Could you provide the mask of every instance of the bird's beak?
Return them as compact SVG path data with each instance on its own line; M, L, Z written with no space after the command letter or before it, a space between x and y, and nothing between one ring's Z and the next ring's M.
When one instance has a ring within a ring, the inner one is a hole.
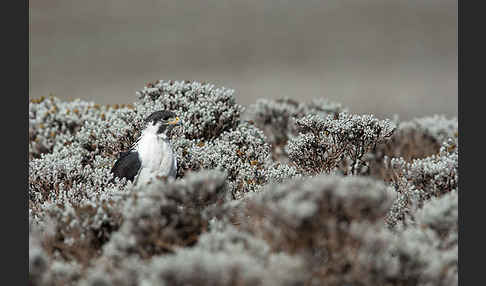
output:
M167 122L167 124L172 125L180 125L181 123L180 119L178 118L180 117L177 117L172 121Z

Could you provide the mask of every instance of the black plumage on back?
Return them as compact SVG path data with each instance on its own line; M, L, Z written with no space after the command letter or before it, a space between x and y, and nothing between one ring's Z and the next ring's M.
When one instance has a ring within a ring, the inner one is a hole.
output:
M138 152L134 151L130 151L126 152L120 152L120 156L116 162L111 170L115 177L122 178L127 178L127 180L133 181L139 170L141 166L141 162L138 156Z

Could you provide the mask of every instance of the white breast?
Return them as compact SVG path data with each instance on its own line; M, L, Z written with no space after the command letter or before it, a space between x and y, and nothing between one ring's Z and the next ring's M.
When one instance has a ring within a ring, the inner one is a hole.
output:
M135 149L138 153L141 161L141 168L136 179L136 183L145 183L158 176L175 177L175 172L177 168L173 169L176 164L176 157L173 152L169 142L165 136L155 134L156 128L147 128L142 134L135 147Z

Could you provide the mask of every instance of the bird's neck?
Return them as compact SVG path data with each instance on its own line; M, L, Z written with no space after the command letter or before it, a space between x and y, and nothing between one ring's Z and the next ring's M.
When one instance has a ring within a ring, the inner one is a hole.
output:
M148 131L150 132L143 132L136 144L134 149L138 152L141 159L143 163L147 163L149 161L158 161L162 160L162 157L167 155L167 152L170 151L170 144L168 139L165 134L158 134Z
M148 140L163 140L167 141L168 139L168 137L166 133L165 132L161 133L157 133L157 132L159 129L159 125L149 125L143 130L140 137L138 141L143 140L141 139Z
M164 144L164 143L168 144L169 142L167 134L163 133L162 133L157 134L158 126L149 126L143 130L140 136L137 140L132 149L133 149L140 152L141 150L151 146Z

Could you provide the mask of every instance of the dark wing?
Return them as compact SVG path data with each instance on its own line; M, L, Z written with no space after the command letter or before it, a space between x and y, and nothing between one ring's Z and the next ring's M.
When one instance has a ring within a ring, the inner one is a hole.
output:
M132 181L137 174L141 166L141 162L138 156L138 152L134 152L128 151L130 152L124 152L120 153L120 157L115 163L111 171L114 175L114 177L123 178L128 178L126 179Z

